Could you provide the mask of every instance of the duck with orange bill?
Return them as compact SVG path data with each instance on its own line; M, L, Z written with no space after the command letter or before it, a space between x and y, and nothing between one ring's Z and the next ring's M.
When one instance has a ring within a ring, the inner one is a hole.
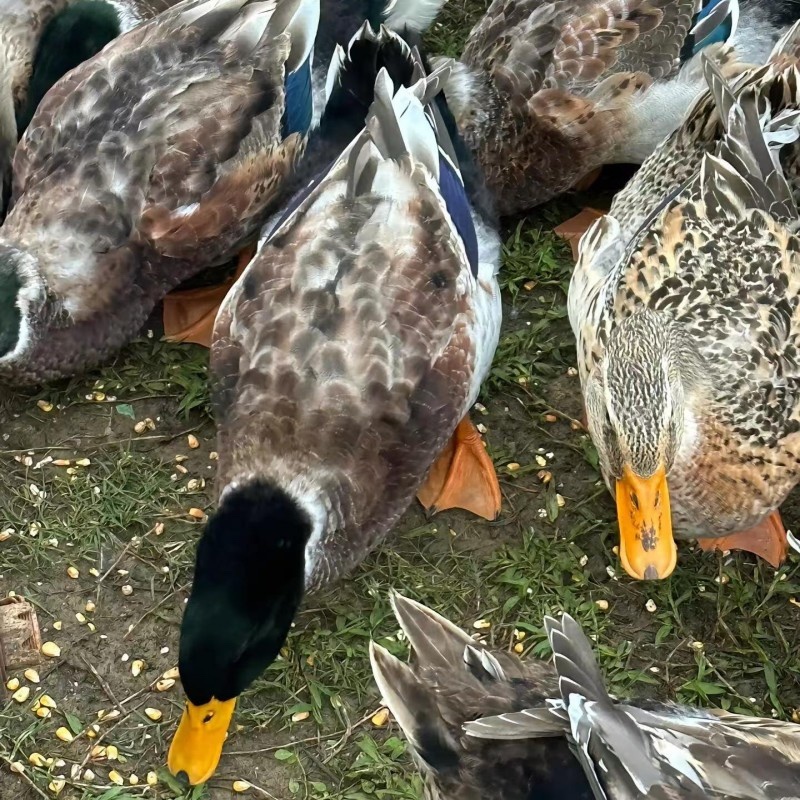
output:
M800 311L795 299L800 291L800 216L786 176L797 174L797 146L799 115L800 26L784 35L766 66L750 69L730 85L710 59L704 65L709 91L697 101L678 130L667 138L615 200L608 215L596 221L584 236L569 292L569 315L578 345L578 358L588 425L607 484L616 498L620 535L619 557L628 574L639 579L666 578L677 562L676 538L696 538L703 549L747 550L778 567L795 541L784 529L777 509L798 480L797 463L800 456Z
M491 459L467 417L498 343L501 315L498 280L500 242L489 200L440 93L442 72L427 72L420 54L386 27L375 32L366 23L346 48L339 48L331 64L329 103L306 154L310 165L325 165L280 215L256 255L226 298L215 323L211 357L219 457L219 503L199 541L193 586L182 624L179 663L187 704L169 753L169 769L196 784L208 780L217 765L236 699L278 655L305 595L350 572L385 537L419 491L435 509L460 504L493 520L500 510L500 492ZM348 133L347 115L360 122L354 139L340 147L339 137ZM433 486L421 492L428 475Z

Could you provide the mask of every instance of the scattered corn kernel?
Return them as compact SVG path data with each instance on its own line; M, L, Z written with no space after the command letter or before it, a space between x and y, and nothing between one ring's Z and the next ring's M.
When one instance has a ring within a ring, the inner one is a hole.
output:
M552 414L545 414L544 416L544 420L549 423L553 423L557 422L558 417L556 415Z
M51 402L41 399L37 401L37 405L42 411L47 413L53 410L54 406Z
M18 678L10 678L6 684L6 688L10 691L15 692L20 686L20 682Z
M506 467L507 471L512 472L512 473L518 471L520 468L520 464L517 462L510 462L510 463L506 465Z
M43 755L37 752L32 752L28 757L29 763L37 767L44 767L46 764L46 760Z
M58 795L62 791L66 784L65 780L61 778L57 778L59 779L54 779L48 784L48 788L53 794Z
M209 460L216 461L218 460L218 452L212 450L209 454Z
M123 785L124 781L123 777L115 770L111 770L109 773L108 778L111 782L117 785Z
M120 715L120 711L117 709L113 709L104 714L103 718L108 721L109 720L117 719Z
M172 679L173 681L179 677L179 670L177 667L173 667L164 672L162 676L163 679L168 680Z
M70 730L63 726L56 729L56 737L62 741L69 743L73 741L74 737Z
M252 787L247 781L241 780L237 780L232 783L232 788L234 792L241 793L245 792Z
M94 758L104 758L106 755L106 747L99 745L95 745L91 751L91 756Z
M543 467L547 466L547 461L542 455L536 454L535 459L536 463L541 467Z
M75 617L77 621L81 624L87 623L86 622L86 618L84 614L80 612L76 612Z
M106 745L106 751L105 755L108 760L117 760L119 756L119 752L117 747L112 744Z
M76 460L75 463L78 466L85 467L90 466L91 462L89 458L82 458Z
M14 772L19 774L24 772L24 765L19 761L15 761L11 763L10 762L9 767L10 771Z
M136 434L140 434L144 433L147 429L147 425L145 421L141 420L136 422L134 426L134 431Z
M609 608L609 601L602 599L595 601L596 606L603 611L607 611Z
M149 707L144 710L145 715L151 720L155 722L159 721L163 715L161 711L155 708Z
M91 622L90 621L87 625L88 629L92 632L95 632L96 630L96 626Z
M146 777L146 781L147 785L152 786L157 785L158 781L158 777L156 772L150 771Z
M518 654L522 654L524 650L524 645L520 642L516 644L515 644L513 650Z
M79 570L73 566L69 566L66 571L69 578L73 579L77 579L79 576Z
M646 610L650 613L654 613L657 609L657 605L652 599L648 599L645 605Z
M56 459L51 463L55 466L62 467L66 467L70 466L71 462L69 459Z
M480 630L487 629L491 627L491 621L484 619L479 619L474 622L473 625L474 628Z
M46 641L41 648L41 653L46 656L52 658L58 658L61 654L61 648L56 644L50 641ZM54 623L54 628L56 627L56 623ZM61 628L56 628L59 630Z
M133 589L132 585L128 584L126 584L121 587L121 591L124 596L129 596L133 594Z
M63 622L59 620L57 620L53 622L53 628L57 631L61 631L63 626Z
M200 447L200 443L196 436L190 433L187 437L187 442L190 449L196 449Z
M23 703L27 701L30 695L31 689L27 686L23 686L15 691L12 695L12 699L19 703Z
M57 705L53 698L47 694L43 694L39 699L39 704L44 707L52 709L56 709Z
M135 659L131 665L131 672L134 677L138 677L144 669L145 665L144 661L140 659Z
M698 641L693 641L690 646L696 651L701 651L704 649L704 645L702 642Z
M83 773L83 779L87 782L92 782L95 777L95 773L91 769L87 768Z
M163 534L165 527L163 522L158 522L154 527L154 534L158 536L159 535Z
M389 717L389 713L388 709L384 707L380 709L372 716L371 720L372 724L378 727L382 727L386 725L388 721Z
M100 573L98 569L94 567L93 567L89 569L89 573L93 576L95 577L99 577Z
M202 520L205 516L205 512L201 509L193 507L188 510L188 515L195 519Z
M91 600L86 603L85 608L84 610L88 613L94 612L96 609L96 604L92 601Z
M557 493L556 496L557 507L562 508L564 507L566 502L564 497L561 494Z
M8 528L0 531L0 542L8 541L14 533L13 529Z
M133 774L131 774L128 780L130 785L134 786L138 785L139 781L139 779L137 775Z
M540 470L537 474L538 479L544 484L548 484L552 479L552 472L545 470Z
M44 719L50 716L51 712L48 708L41 706L35 708L35 713L37 717Z
M24 671L24 676L29 682L37 684L40 682L40 678L39 674L34 668L29 668Z
M307 719L310 715L308 711L301 711L293 714L291 718L291 722L301 722Z
M170 678L168 679L161 679L156 682L156 690L160 692L168 691L170 689L175 685L175 680Z

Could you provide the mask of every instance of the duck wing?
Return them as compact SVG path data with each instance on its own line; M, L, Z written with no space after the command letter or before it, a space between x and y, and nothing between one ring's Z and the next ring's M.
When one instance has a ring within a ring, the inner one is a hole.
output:
M430 101L441 85L438 73L395 95L386 71L380 72L366 129L290 203L256 256L227 297L216 321L211 363L217 382L215 401L221 447L220 473L224 484L240 469L279 470L300 452L335 484L340 478L349 488L340 527L347 530L347 542L326 538L322 561L310 579L312 586L358 562L405 506L476 395L499 336L500 305L496 277L499 253L497 233L471 216L458 166L448 159L447 132L437 124Z

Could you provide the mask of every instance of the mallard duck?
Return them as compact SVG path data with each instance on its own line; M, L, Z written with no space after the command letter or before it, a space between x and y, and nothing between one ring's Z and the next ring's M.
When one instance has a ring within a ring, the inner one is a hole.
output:
M406 665L377 644L370 645L373 674L385 702L410 743L415 761L426 779L425 797L431 800L528 800L532 798L563 798L571 800L788 800L800 797L800 726L790 723L652 701L618 702L608 695L588 639L572 616L546 617L543 623L554 655L554 669L543 662L524 663L511 653L491 651L432 610L399 595L392 595L393 608L415 656L412 665Z
M787 539L777 509L797 481L800 455L800 399L797 349L800 345L798 212L777 154L782 144L796 141L799 113L797 49L800 27L794 27L768 64L741 77L732 90L711 62L705 62L711 93L699 101L682 126L648 159L605 216L585 233L569 292L569 317L578 343L578 358L588 424L606 482L616 498L621 537L620 559L627 572L635 578L664 578L673 571L678 556L673 536L697 538L704 548L743 549L759 554L776 567L786 555Z
M0 202L0 219L10 190L11 159L19 137L28 125L36 108L48 90L66 73L97 53L113 39L175 4L176 0L7 0L0 8L0 171L5 189Z
M504 215L520 212L566 191L605 163L640 163L678 124L693 99L705 89L698 56L702 52L711 53L729 76L743 68L739 61L762 64L782 32L799 17L796 2L776 7L761 0L647 0L601 2L597 0L494 0L483 18L474 26L460 60L445 59L453 68L445 92L463 136L479 160Z
M226 262L256 236L292 170L311 119L310 55L318 18L318 0L280 0L270 5L250 0L189 0L116 39L111 45L60 80L41 103L15 153L13 205L0 231L0 379L18 382L37 382L73 374L99 363L135 336L157 302L172 288L203 269Z
M254 258L226 298L216 321L211 356L219 450L218 505L199 541L193 585L181 628L179 667L188 702L168 755L170 770L196 784L207 780L217 765L236 699L279 653L304 595L328 584L351 570L382 540L411 501L451 436L456 442L446 490L454 493L457 484L490 484L493 515L500 502L493 466L467 416L498 342L501 311L498 281L500 242L491 213L483 204L464 150L451 140L457 132L435 100L442 73L426 76L407 43L385 28L376 36L366 25L348 48L343 62L333 61L332 93L319 134L342 124L340 109L352 98L359 109L366 75L380 67L365 129L323 168L281 214ZM385 67L420 80L397 89ZM326 162L319 151L313 165Z
M314 44L311 74L313 101L312 127L316 127L327 102L329 66L333 57L340 61L353 33L365 21L375 29L382 25L408 36L415 36L425 31L436 16L444 0L402 0L390 2L378 0L324 0L321 6L320 23ZM245 268L252 253L246 253L231 277L211 285L173 292L165 298L163 306L163 331L169 340L210 346L216 314L225 296ZM341 139L341 149L360 131L372 96L373 84L370 80L359 92L368 98L363 113L355 113L353 108L342 109L341 120L348 135ZM329 135L323 150L332 159ZM291 185L285 189L291 194ZM329 109L329 122L333 115Z

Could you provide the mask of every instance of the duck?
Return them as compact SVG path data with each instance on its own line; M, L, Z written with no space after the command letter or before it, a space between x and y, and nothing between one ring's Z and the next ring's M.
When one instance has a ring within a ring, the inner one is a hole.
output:
M3 182L3 194L0 200L0 220L10 193L11 161L18 141L47 91L69 71L90 58L117 37L175 4L176 0L11 0L0 9L0 172Z
M395 592L390 598L396 617L414 655L409 665L373 641L370 647L372 671L383 700L408 741L414 761L425 780L424 796L429 800L521 800L563 797L572 800L780 800L797 797L800 784L800 728L797 724L651 700L619 701L608 694L588 637L570 614L544 618L544 627L553 655L553 665L540 661L523 662L513 653L491 650L433 610Z
M319 16L318 0L278 0L273 5L250 0L188 0L115 39L105 49L60 79L41 102L15 152L12 206L0 229L0 381L35 384L79 373L102 363L136 336L163 295L200 271L225 263L254 242L300 156L311 119L310 57Z
M426 31L438 14L445 0L326 0L321 4L320 21L314 43L310 67L312 106L311 130L316 128L326 107L330 88L327 83L331 61L335 57L339 62L354 33L364 21L374 29L383 26L409 37L418 38ZM221 277L216 269L201 286L177 289L166 296L161 307L161 320L156 319L154 327L169 341L194 344L210 348L215 320L222 301L245 268L253 251L245 251L227 277ZM369 102L361 115L348 108L342 115L343 130L350 134L341 140L342 148L360 131ZM371 82L362 89L362 95L370 97L373 89ZM289 182L283 195L291 195L296 188ZM330 143L322 150L329 152Z
M520 214L575 187L587 189L603 165L618 163L640 164L678 125L692 102L705 88L699 56L704 52L714 58L726 76L733 77L749 65L764 63L777 40L800 15L799 3L771 4L761 0L636 0L632 3L609 3L598 0L495 0L470 33L461 57L432 59L433 65L450 64L452 73L444 90L460 130L483 170L502 215Z
M486 494L487 516L495 517L501 500L492 462L468 416L498 343L501 315L498 273L501 247L495 214L445 105L438 97L443 73L428 70L421 52L384 26L377 33L366 23L331 67L329 101L320 123L317 148L306 185L269 224L258 252L224 300L216 321L210 361L218 441L218 503L198 542L193 582L181 625L178 668L187 702L167 757L170 771L194 785L207 781L217 767L237 699L280 653L304 597L351 572L388 533L429 476L437 497L465 494L468 503ZM326 163L324 136L335 142L342 129L342 108L361 109L361 132ZM374 82L364 128L363 93L371 69ZM438 474L433 463L443 456L450 467Z
M568 313L577 344L578 365L589 432L598 453L601 472L616 501L620 535L619 559L627 573L638 580L669 577L677 563L676 539L696 539L703 550L746 550L778 567L796 542L783 527L778 508L796 483L800 455L800 393L794 389L798 374L795 351L800 343L800 313L796 300L800 279L800 217L788 176L795 175L796 146L780 150L798 139L800 25L794 25L765 65L744 74L731 85L709 59L704 63L709 92L701 97L682 125L644 163L640 171L613 201L609 214L594 222L581 240L579 258L569 286Z

